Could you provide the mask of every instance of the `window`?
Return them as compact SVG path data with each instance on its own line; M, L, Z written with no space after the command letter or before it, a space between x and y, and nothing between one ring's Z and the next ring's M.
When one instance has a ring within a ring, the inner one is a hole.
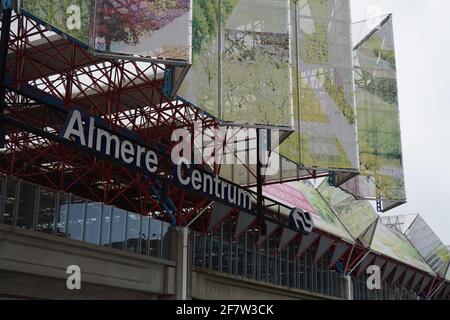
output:
M280 262L280 284L283 286L288 286L288 257L289 253L287 249L283 249L280 254L281 254L280 257L281 261Z
M67 218L69 207L69 199L70 195L68 194L61 193L60 195L59 193L59 202L57 214L56 227L57 225L56 233L57 235L64 236L66 235L66 226Z
M277 263L277 258L276 254L277 248L277 244L274 239L269 239L268 241L269 245L268 252L269 257L268 262L269 265L268 270L267 280L268 282L276 284L277 282L277 270L278 272Z
M154 219L151 220L150 229L150 240L149 255L154 257L158 257L161 256L161 240L162 226L162 222L158 220Z
M204 268L211 269L212 265L211 264L212 246L212 236L211 234L207 234L204 239L205 243L205 261Z
M27 229L33 229L34 223L34 215L36 210L35 205L36 205L37 191L37 187L28 183L20 182L18 202L18 208L16 222L16 226L20 228Z
M223 228L223 238L222 259L222 272L229 273L233 272L232 271L232 244L231 237L232 239L231 231L232 233L232 228L231 224L227 222L228 223L224 223Z
M298 288L298 283L297 278L298 280L297 267L298 263L297 262L295 250L295 241L292 241L288 248L288 286L294 288Z
M193 255L194 253L193 261L193 265L196 267L203 267L203 252L204 246L203 235L199 233L195 232L194 235L193 242L194 240L194 246Z
M53 233L54 231L55 208L56 200L56 194L46 189L41 187L39 193L39 201L38 218L36 228L36 230L41 231L47 233Z
M231 262L230 267L230 272L236 275L237 275L237 254L237 241L235 238L234 240L233 231L231 224L230 225L231 229L230 232L231 236L230 241L231 245L230 246L231 250L230 252Z
M150 218L147 216L142 216L141 220L140 243L140 253L144 255L148 255L149 237Z
M256 277L256 262L255 257L256 236L252 233L248 233L247 236L247 243L246 250L247 248L246 259L246 275L248 278L255 279Z
M4 184L6 179L4 176L0 175L0 224L3 223L3 219L4 203L4 193L3 195L4 188Z
M85 208L86 204L84 200L80 198L73 196L70 203L68 215L69 216L68 223L67 236L72 239L80 241L84 240L83 239L83 232L84 222Z
M140 215L132 213L128 213L127 229L126 238L126 250L131 252L138 253L139 251L140 226L141 222Z
M85 229L84 234L84 241L89 243L98 245L100 242L100 231L102 207L100 203L89 202L86 207Z
M170 230L171 226L170 224L166 222L162 222L162 232L161 239L162 237L161 248L161 256L159 256L163 258L169 256L170 242Z
M4 206L3 219L3 223L7 225L12 225L13 223L13 218L15 206L17 181L14 179L10 178L6 178L6 187L4 193Z
M211 268L214 270L219 271L220 269L220 260L221 262L220 255L220 228L216 228L216 229L212 231L212 240L211 261Z
M112 207L110 206L105 206L104 204L103 208L102 213L101 234L100 245L105 246L110 246L111 241L110 240L110 235L112 226L111 225L111 220Z
M127 216L127 215L126 211L117 208L113 208L112 219L111 245L111 247L124 250L125 235Z
M261 246L259 250L258 251L258 280L263 281L267 281L266 277L267 271L267 265L268 259L266 247L268 241L265 241Z
M248 234L244 233L238 237L237 246L237 258L236 256L237 262L236 260L237 268L237 275L242 276L247 276L244 272L244 270L246 262L245 256L246 252L245 251L245 247L247 239L246 238L247 235Z

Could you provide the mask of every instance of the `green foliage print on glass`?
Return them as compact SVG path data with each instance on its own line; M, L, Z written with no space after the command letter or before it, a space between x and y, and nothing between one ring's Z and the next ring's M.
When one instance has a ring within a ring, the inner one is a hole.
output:
M81 42L85 44L89 44L89 39L91 15L91 0L21 0L21 10L41 20L54 28L63 32Z
M355 124L356 115L353 108L347 101L345 96L344 87L335 85L331 80L330 77L327 73L324 80L324 86L326 90L333 100L338 108L343 114L346 118L350 124Z

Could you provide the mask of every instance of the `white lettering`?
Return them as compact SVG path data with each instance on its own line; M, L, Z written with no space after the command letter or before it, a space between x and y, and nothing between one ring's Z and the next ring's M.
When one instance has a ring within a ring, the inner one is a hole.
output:
M89 148L93 148L93 142L94 132L95 128L94 123L95 122L94 118L90 117L89 122L88 140L88 146Z
M79 6L75 5L71 5L67 8L66 13L70 15L66 21L66 25L68 30L81 30L81 9Z
M171 154L172 160L175 165L180 165L184 159L185 160L189 161L185 164L191 164L191 136L190 132L186 129L177 129L172 133L171 140L178 143L172 150Z
M84 133L82 121L81 114L78 110L74 110L71 118L64 134L64 139L71 140L72 142L71 136L75 136L79 138L80 140L80 144L84 146L86 146L86 141ZM75 129L75 123L78 128L79 129Z
M136 166L140 168L141 166L141 164L142 154L146 152L146 149L144 147L138 146L137 145L136 160Z
M67 266L66 273L70 275L66 281L66 285L69 290L81 290L81 270L79 266L75 265Z
M121 146L121 155L122 159L125 163L130 164L134 162L134 149L133 144L129 141L124 141Z
M146 155L145 164L148 171L152 173L155 173L157 170L158 159L156 153L152 151L148 151Z
M98 129L97 133L97 137L96 150L99 151L103 151L101 150L102 144L102 139L104 136L105 140L105 149L104 153L109 156L111 156L111 152L112 142L113 140L115 143L115 153L114 157L119 160L119 151L120 141L118 137L114 135L112 135L108 132L100 129Z
M202 184L202 178L200 172L196 170L194 170L192 174L192 185L194 189L194 190L199 191L202 187L201 182Z
M187 161L185 158L184 161L181 157L180 161L182 161L181 163L177 165L177 174L178 180L181 184L186 185L186 186L190 184L191 179L189 177L185 178L183 177L182 170L182 165L183 163L187 163Z
M381 271L380 267L376 265L372 265L367 268L367 273L369 276L367 280L367 286L369 290L381 290Z

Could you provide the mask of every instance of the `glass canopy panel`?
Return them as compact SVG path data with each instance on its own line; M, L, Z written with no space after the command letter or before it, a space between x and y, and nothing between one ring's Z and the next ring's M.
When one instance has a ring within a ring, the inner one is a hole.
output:
M95 0L92 45L95 50L106 53L130 55L159 59L190 61L191 47L191 0Z
M193 65L179 91L179 96L225 122L287 128L292 128L292 96L290 50L289 0L193 0L193 29L192 33Z
M333 187L328 184L328 181L324 181L320 186L318 190L323 199L327 202L334 211L340 220L353 237L356 239L360 238L369 227L373 223L378 219L378 215L370 203L365 200L358 200L352 195L342 190L342 189Z
M294 54L295 77L294 82L294 116L296 133L290 136L281 146L281 154L291 160L312 169L334 171L357 172L359 167L356 138L355 105L353 79L351 25L349 1L334 1L301 0L296 2L294 15L295 19Z
M408 239L434 271L441 277L445 277L446 272L450 261L450 251L442 242L424 220L419 216L417 216L413 223L408 229L405 234Z
M54 31L66 33L70 37L88 46L90 38L91 16L91 4L94 0L20 0L21 12L47 25L50 25Z
M223 28L222 65L222 91L221 110L223 120L238 123L246 123L279 126L290 126L292 113L289 18L289 1L283 0L252 0L222 1Z
M374 251L411 266L428 273L431 275L435 275L435 274L412 244L408 240L403 234L383 224L379 221L372 238L372 242L370 248Z
M357 116L361 175L345 183L341 187L362 199L384 200L383 209L386 210L406 201L402 155L397 82L392 16L388 15L381 24L358 43L354 49L355 77ZM366 28L366 21L356 24L355 28Z

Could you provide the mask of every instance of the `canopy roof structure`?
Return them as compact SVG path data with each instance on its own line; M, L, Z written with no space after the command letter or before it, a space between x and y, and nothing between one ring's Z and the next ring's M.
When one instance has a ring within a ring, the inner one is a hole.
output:
M358 200L350 194L343 191L339 188L332 187L325 181L318 188L319 192L335 211L339 218L348 230L353 230L352 235L364 244L370 249L384 256L386 256L410 266L433 275L436 274L430 267L414 246L405 235L383 224L370 203L364 200Z
M263 194L270 199L277 201L291 208L299 208L312 214L315 226L317 230L336 236L345 241L354 245L355 241L338 218L333 211L314 188L302 182L290 182L292 183L277 184L264 187ZM284 214L288 215L289 211Z
M450 265L449 268L446 274L446 280L450 282Z
M435 273L422 257L417 250L408 240L404 235L391 228L387 227L378 220L374 233L372 237L372 241L370 245L370 249L376 252L406 264L422 271L426 272L430 275L435 276Z
M359 41L354 44L354 58L356 98L356 117L358 125L358 139L361 173L343 184L342 188L351 193L360 199L377 200L379 204L379 211L387 211L406 202L401 141L397 79L397 74L392 15L388 15L383 17L359 22L354 24L354 33ZM368 30L368 26L374 27Z
M449 250L420 215L417 215L413 222L404 233L410 242L414 245L421 255L438 275L445 278L450 262L450 252Z
M357 201L354 196L349 193L344 191L341 189L330 186L328 182L325 181L319 186L318 191L323 198L331 207L350 233L354 239L358 239L362 237L368 228L378 219L378 215L371 204L367 201Z

